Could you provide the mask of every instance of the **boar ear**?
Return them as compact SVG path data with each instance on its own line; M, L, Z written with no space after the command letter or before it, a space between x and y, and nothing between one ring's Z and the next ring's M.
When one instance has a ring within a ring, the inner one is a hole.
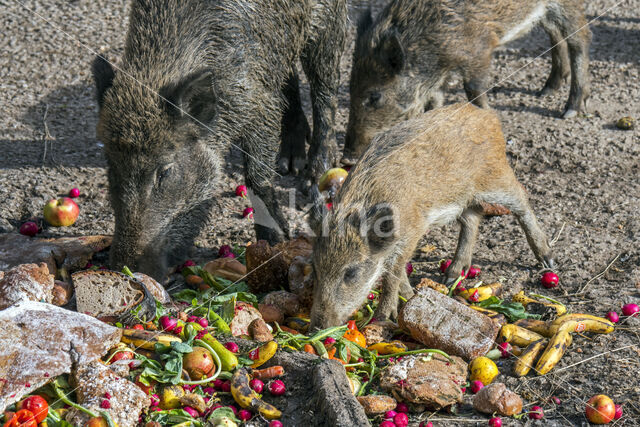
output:
M396 240L394 214L392 207L386 204L381 204L370 208L367 212L367 238L371 252L374 253L385 250Z
M309 225L316 236L322 236L323 230L324 220L328 214L328 210L326 206L326 202L324 197L315 184L311 189L312 206L309 215Z
M370 6L364 11L363 11L358 20L357 27L357 38L361 37L373 24L373 20L371 7Z
M165 99L166 107L169 114L176 118L193 118L202 123L206 124L212 121L215 116L217 110L216 105L216 98L212 82L212 72L208 69L202 69L188 75L176 83L168 85L161 89L160 93Z
M111 87L115 76L115 73L113 68L106 58L98 55L92 63L92 72L96 88L96 97L99 107L102 107L105 91Z
M378 56L380 60L385 67L387 67L392 74L398 74L404 67L406 58L405 51L402 45L399 34L396 30L391 30L384 33L380 40Z

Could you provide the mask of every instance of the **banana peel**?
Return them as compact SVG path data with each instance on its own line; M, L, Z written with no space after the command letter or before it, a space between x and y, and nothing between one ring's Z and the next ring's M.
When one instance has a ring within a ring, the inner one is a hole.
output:
M548 301L534 299L524 294L524 291L521 291L512 297L512 301L521 303L525 308L530 304L539 304L544 306L555 310L557 316L561 316L567 313L567 309L565 305L553 303Z
M183 342L179 337L167 334L157 334L159 333L144 330L130 329L123 329L122 334L121 341L134 347L134 349L141 348L148 350L155 350L155 345L160 344L170 346L172 342Z
M568 324L564 324L559 329L557 333L550 339L548 344L538 361L535 368L538 375L544 375L550 371L559 361L566 351L569 346L572 342L572 337L571 333L573 330L574 325Z
M276 419L281 417L282 413L274 406L261 400L256 392L249 386L250 376L246 368L240 368L233 375L230 382L231 386L231 393L236 403L243 408L249 408L260 413L265 419Z

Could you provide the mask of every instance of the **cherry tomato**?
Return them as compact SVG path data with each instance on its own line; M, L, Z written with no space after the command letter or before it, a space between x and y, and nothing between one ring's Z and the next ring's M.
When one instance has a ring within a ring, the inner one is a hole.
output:
M42 397L38 395L34 395L26 398L21 401L18 406L18 409L25 409L31 412L34 416L37 422L40 423L44 421L48 414L49 407L47 401Z
M37 427L37 423L35 418L32 412L26 409L22 409L15 413L15 414L8 422L4 424L4 427Z
M143 330L145 329L143 325L141 324L137 324L133 326L132 329L137 330Z
M110 363L113 363L120 360L130 360L134 359L134 353L132 352L126 351L122 351L113 355L112 359L111 357Z
M349 320L347 324L347 328L350 330L357 330L356 320Z

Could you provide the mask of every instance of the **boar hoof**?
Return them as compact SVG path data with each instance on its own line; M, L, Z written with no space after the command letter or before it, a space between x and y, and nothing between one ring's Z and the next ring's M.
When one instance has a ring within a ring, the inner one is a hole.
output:
M570 119L575 117L578 115L578 111L574 109L570 108L568 109L567 109L563 115L563 119Z
M555 262L553 258L550 257L552 256L545 256L542 263L545 269L553 269L555 265Z

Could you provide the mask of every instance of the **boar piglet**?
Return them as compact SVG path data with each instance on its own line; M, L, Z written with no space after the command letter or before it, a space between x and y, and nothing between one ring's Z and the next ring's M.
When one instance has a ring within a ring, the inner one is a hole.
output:
M343 159L344 164L353 164L375 134L428 109L443 106L443 86L452 72L457 71L462 75L465 90L469 100L484 108L488 106L486 92L490 87L490 64L493 51L498 47L530 31L538 22L550 36L552 61L551 71L541 95L551 94L561 87L564 80L571 74L571 88L564 112L565 119L574 116L583 109L589 94L588 71L588 54L590 35L584 13L583 0L543 0L525 1L503 0L392 0L374 20L368 11L360 18L350 83L350 112Z
M499 120L494 112L466 104L454 104L401 123L391 129L376 136L342 186L330 211L322 204L318 190L309 223L316 234L312 260L315 286L311 320L313 326L322 328L344 323L352 312L360 307L376 281L382 279L382 292L375 318L395 318L397 314L398 292L407 299L413 295L405 269L420 239L430 228L458 220L461 226L456 254L447 274L448 282L455 280L463 269L468 269L471 264L472 251L482 214L482 203L498 203L508 207L518 220L537 259L549 268L552 264L551 252L546 235L541 229L528 202L525 191L516 178L507 161L504 138Z

